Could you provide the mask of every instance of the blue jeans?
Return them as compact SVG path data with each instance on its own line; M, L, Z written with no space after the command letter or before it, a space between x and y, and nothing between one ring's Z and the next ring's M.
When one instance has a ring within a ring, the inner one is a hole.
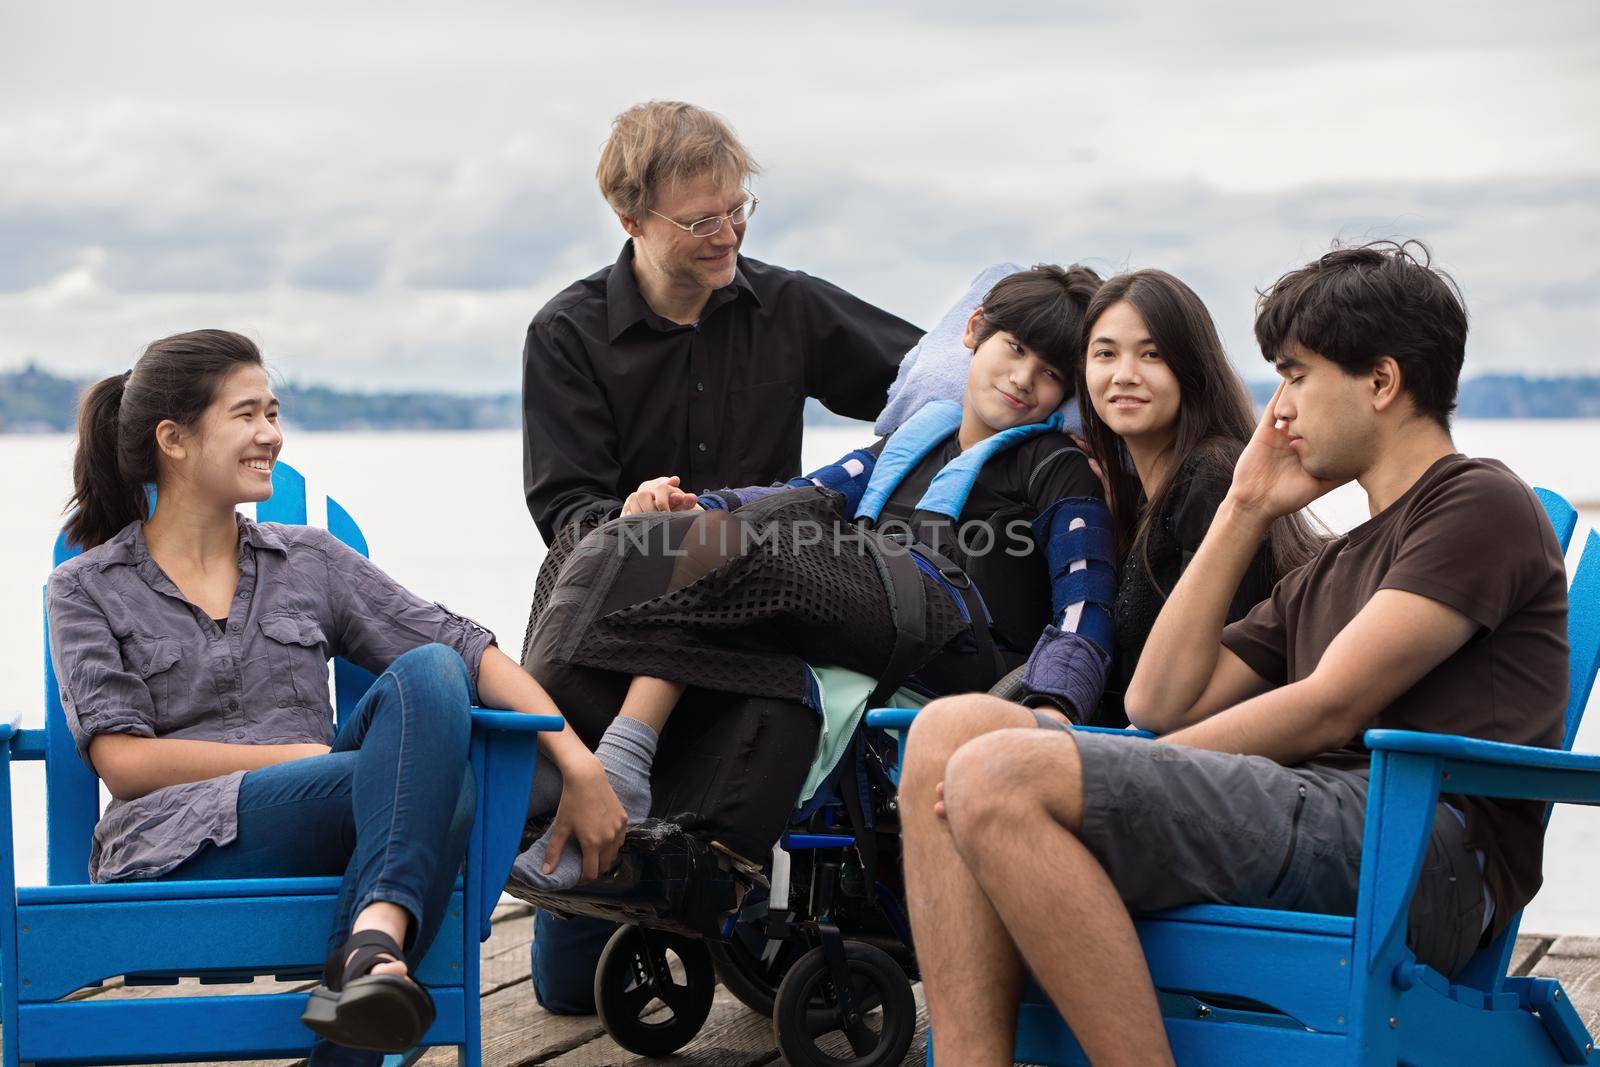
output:
M475 784L469 769L470 714L469 678L458 652L433 643L400 655L376 681L338 732L330 753L246 772L239 789L237 838L223 847L207 847L163 877L184 880L343 875L330 952L344 942L356 915L374 901L402 906L411 917L405 949L408 966L415 969L437 933L464 857L475 810ZM383 1055L316 1042L310 1062L318 1066L380 1064Z

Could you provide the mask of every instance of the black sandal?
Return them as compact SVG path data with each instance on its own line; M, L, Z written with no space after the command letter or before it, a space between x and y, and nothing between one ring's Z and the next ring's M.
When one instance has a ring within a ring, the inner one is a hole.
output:
M370 973L379 963L405 960L403 952L390 936L378 930L363 930L354 934L326 960L322 984L312 991L300 1021L319 1036L343 1046L387 1053L401 1053L417 1046L435 1019L435 1008L430 994L409 976Z

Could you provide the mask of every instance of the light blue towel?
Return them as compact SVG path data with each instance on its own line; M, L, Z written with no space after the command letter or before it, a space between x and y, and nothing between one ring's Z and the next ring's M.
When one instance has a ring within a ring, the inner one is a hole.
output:
M880 436L889 436L908 418L930 400L940 399L960 401L965 389L970 352L962 343L966 322L991 287L1002 278L1024 268L1008 262L991 265L980 271L964 292L902 361L888 395L888 400L875 425L874 432Z
M971 352L961 343L966 322L987 293L1000 279L1025 268L1006 261L984 268L938 322L902 360L886 404L875 424L874 431L879 437L889 436L930 400L961 401L964 394ZM1081 428L1074 398L1061 406L1066 432L1079 433Z

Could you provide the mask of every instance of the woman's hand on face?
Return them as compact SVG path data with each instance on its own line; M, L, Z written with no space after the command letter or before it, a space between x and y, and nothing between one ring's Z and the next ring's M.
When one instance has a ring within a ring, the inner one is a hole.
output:
M680 479L677 475L652 479L643 482L636 491L628 496L624 502L621 515L661 512L684 512L696 510L698 506L696 494L679 489Z
M563 788L546 853L545 874L553 871L569 840L576 839L582 858L580 884L591 881L610 869L615 862L626 834L627 815L615 794L598 759L591 752L589 760L574 768L564 770Z
M1267 405L1250 440L1236 465L1229 497L1238 506L1268 521L1296 512L1343 483L1320 478L1305 469L1286 429L1278 425L1277 404L1287 383L1282 383Z

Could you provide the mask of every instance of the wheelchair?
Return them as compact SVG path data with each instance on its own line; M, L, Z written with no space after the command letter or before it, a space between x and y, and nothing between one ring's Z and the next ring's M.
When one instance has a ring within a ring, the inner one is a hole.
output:
M917 1012L911 984L918 979L901 875L897 789L901 746L889 734L858 724L833 774L793 818L768 857L741 856L700 830L694 814L647 820L630 828L616 864L604 877L572 890L546 893L512 881L508 893L560 916L587 916L623 923L605 947L595 978L596 1005L604 1028L620 1046L642 1056L669 1056L693 1039L709 1017L718 979L742 1004L772 1020L777 1045L788 1063L810 1067L878 1067L902 1062L914 1038Z

